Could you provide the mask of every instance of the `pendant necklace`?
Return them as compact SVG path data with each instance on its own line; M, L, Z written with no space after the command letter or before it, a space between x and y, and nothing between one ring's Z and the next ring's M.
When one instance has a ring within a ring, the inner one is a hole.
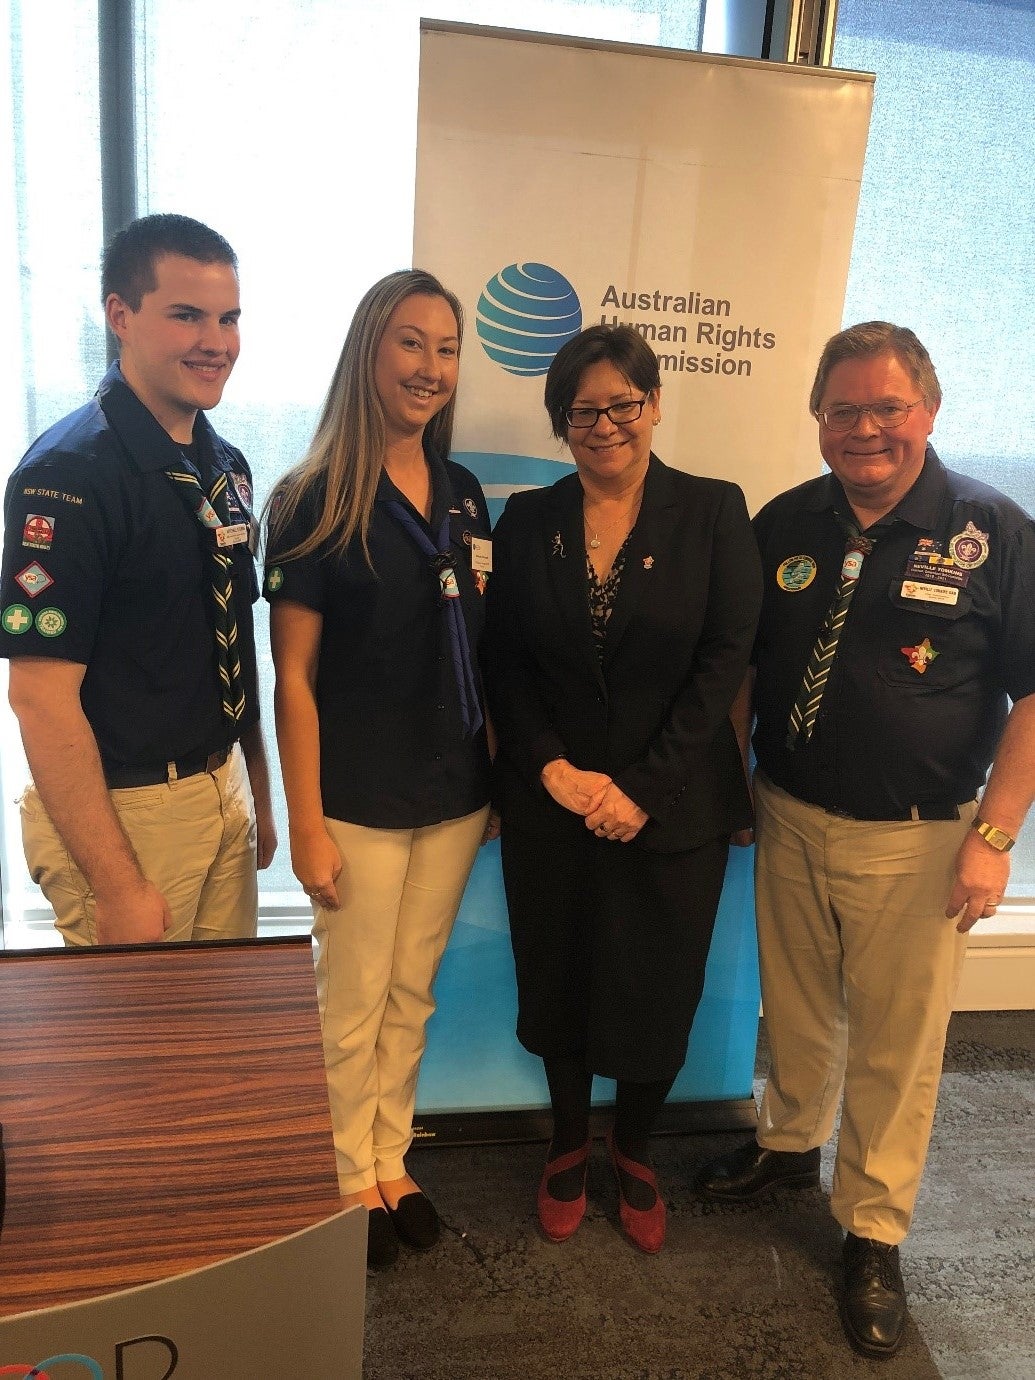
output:
M621 522L629 517L632 512L637 509L642 499L642 493L639 493L631 506L623 513L609 524L599 529L591 524L584 510L584 523L587 533L591 535L587 544L590 549L597 550L602 545L601 536L609 533Z

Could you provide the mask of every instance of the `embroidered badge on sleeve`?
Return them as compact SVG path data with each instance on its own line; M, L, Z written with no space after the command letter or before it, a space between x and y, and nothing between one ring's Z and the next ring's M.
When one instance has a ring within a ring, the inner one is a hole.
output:
M54 537L55 517L36 514L28 514L25 521L22 538L22 546L42 550L50 550Z

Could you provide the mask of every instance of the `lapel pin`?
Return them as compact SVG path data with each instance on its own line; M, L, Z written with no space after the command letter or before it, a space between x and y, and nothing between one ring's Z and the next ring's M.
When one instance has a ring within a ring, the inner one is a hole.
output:
M564 557L565 553L562 538L560 532L556 532L553 537L552 548L552 553L556 556Z
M653 568L654 562L653 556L649 555L643 558L643 565L644 569L649 571Z

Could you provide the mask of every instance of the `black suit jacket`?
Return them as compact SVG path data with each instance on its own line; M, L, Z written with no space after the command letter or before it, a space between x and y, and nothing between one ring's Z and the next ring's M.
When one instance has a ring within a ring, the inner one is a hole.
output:
M651 817L634 842L660 853L686 849L750 823L751 813L741 759L727 714L747 667L761 600L760 564L742 493L736 485L672 470L652 455L616 601L611 614L602 663L593 642L588 603L581 482L572 473L551 487L512 495L494 532L493 573L489 582L485 674L498 740L495 798L507 824L542 834L585 825L554 802L539 781L543 764L563 753L577 767L605 772Z

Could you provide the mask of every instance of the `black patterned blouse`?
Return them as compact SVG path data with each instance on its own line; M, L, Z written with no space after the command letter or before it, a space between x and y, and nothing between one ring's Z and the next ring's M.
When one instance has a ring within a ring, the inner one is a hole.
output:
M589 608L593 636L599 659L603 658L607 626L619 587L626 558L629 539L628 535L617 554L610 570L602 583L598 578L587 551L586 558Z

